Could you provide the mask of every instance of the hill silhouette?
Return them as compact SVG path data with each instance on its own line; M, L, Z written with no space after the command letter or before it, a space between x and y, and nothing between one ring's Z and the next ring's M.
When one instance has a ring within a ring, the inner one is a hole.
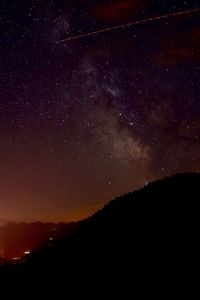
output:
M10 266L1 268L1 275L10 280L21 276L20 280L27 278L32 281L43 279L57 287L60 286L59 290L71 290L73 285L77 287L83 286L89 290L93 284L98 290L112 290L116 292L120 288L131 287L132 292L139 290L147 293L153 290L156 294L161 290L167 293L175 288L177 291L197 281L195 271L199 254L199 224L200 174L185 174L173 176L150 184L142 189L125 195L110 202L102 209L89 218L77 223L73 230L61 238L54 241L50 244L46 243L28 256L24 262L17 266ZM61 282L65 284L65 289Z

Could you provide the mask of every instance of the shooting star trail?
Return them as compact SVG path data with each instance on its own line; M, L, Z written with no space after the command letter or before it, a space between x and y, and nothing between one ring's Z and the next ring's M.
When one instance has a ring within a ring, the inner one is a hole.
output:
M99 30L82 34L69 37L58 41L57 43L62 43L86 37L97 35L103 33L120 29L128 28L135 25L143 24L158 20L166 19L178 16L187 15L197 12L200 12L200 8L196 8L198 9L194 9L182 11L164 15L154 17L141 20L135 21L120 25L106 28Z

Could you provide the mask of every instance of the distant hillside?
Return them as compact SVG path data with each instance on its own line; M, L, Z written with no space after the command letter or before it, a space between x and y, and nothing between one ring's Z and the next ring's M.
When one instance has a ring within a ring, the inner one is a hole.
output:
M0 219L0 227L5 225L5 224L9 223L9 221L4 219Z
M7 263L4 259L0 257L0 266L2 266L6 264Z
M115 290L121 285L129 282L135 289L144 285L147 290L153 287L157 290L163 287L164 291L174 284L178 287L179 282L189 282L194 275L194 270L199 254L199 219L200 175L196 174L179 175L149 184L139 191L127 194L112 201L101 210L89 218L78 223L75 229L65 237L44 246L31 254L23 264L10 269L2 269L5 275L7 271L10 277L19 273L26 277L28 273L30 278L45 278L48 282L52 282L54 286L64 282L68 290L74 283L78 288L81 284L98 285L100 290L114 282Z
M0 255L9 260L15 258L23 257L25 251L29 251L36 248L50 238L54 237L58 234L60 238L60 231L65 229L66 224L62 223L58 224L50 223L35 222L31 223L18 223L10 222L0 226Z

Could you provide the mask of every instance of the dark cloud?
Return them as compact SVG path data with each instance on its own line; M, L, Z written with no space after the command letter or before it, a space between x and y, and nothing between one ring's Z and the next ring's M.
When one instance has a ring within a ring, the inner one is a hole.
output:
M135 16L133 15L140 10L142 6L142 1L120 0L119 1L100 3L102 4L97 5L92 9L91 14L98 19L103 20L111 21L114 20L120 20L131 16L131 17Z

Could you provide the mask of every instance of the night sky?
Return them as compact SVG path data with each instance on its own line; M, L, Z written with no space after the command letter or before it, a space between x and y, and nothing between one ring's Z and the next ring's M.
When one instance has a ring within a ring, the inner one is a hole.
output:
M184 1L174 0L94 0L1 0L0 7L0 220L33 221L67 221L82 218L90 214L114 197L141 187L148 182L174 173L200 170L200 12L150 22L57 44L57 42L68 37L130 22L186 10L200 8L199 0Z

